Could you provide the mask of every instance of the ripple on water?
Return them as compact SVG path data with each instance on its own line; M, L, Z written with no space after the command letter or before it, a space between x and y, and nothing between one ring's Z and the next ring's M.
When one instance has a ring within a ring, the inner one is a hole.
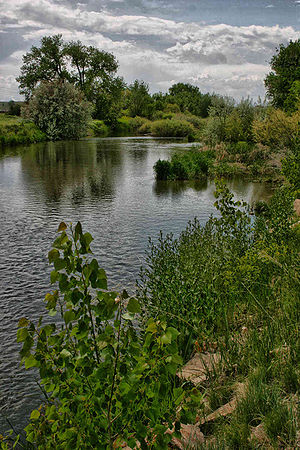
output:
M0 433L8 428L5 415L17 429L22 429L26 424L31 410L40 404L42 398L36 383L36 370L25 371L19 364L19 346L16 342L17 323L20 317L26 316L35 321L45 312L43 301L45 294L50 288L49 282L50 268L47 261L47 254L55 236L55 231L60 221L75 222L80 219L83 225L94 236L93 248L95 256L107 271L110 287L116 289L126 288L133 292L135 282L144 259L149 236L156 238L160 230L177 234L196 216L204 223L214 211L213 185L209 183L156 183L153 177L153 165L159 158L166 159L175 151L184 151L190 144L165 140L120 138L116 139L93 139L76 142L45 143L33 145L18 151L15 156L4 156L0 158L0 226L1 232L0 255L0 307L1 317L0 340ZM265 187L239 181L231 186L238 197L249 200L269 195Z

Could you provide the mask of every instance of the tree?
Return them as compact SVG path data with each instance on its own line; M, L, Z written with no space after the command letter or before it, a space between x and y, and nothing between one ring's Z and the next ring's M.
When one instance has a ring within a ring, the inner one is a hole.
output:
M192 114L203 117L208 117L208 109L211 104L212 100L212 96L208 94L202 94L197 86L194 86L188 83L177 83L172 86L169 90L169 94L170 98L174 103L178 104L182 112L188 111Z
M97 89L106 85L113 81L113 77L118 69L118 64L113 54L103 51L91 46L88 47L84 45L79 41L72 41L69 43L65 44L65 48L64 53L68 60L71 66L70 77L73 83L84 91L89 101L93 101L97 96Z
M127 97L127 103L129 111L130 116L134 117L137 116L149 116L149 109L151 102L151 97L149 93L149 88L148 84L143 81L135 80L134 83L129 86Z
M66 80L70 79L70 75L66 67L67 61L66 61L64 45L61 35L56 35L54 36L46 36L41 39L41 47L32 46L30 51L23 56L23 65L21 68L21 75L16 79L19 84L19 89L20 93L25 95L26 100L28 101L32 95L35 88L42 81Z
M268 74L265 80L265 85L267 90L267 94L272 102L273 106L286 109L286 105L285 103L289 95L294 82L296 81L300 81L300 39L294 41L290 41L286 47L282 44L277 48L276 53L271 60L271 67L272 71Z
M86 101L83 93L69 82L62 82L62 79L49 82L43 81L34 91L28 104L23 112L23 116L32 119L39 128L44 132L50 140L71 139L77 139L84 135L90 119L91 109L91 104Z
M47 36L42 38L40 48L33 46L30 51L23 56L23 64L21 68L21 74L17 79L20 85L20 93L25 95L27 101L29 100L36 86L43 81L53 81L55 80L68 81L81 89L85 94L89 101L94 101L97 96L97 91L102 83L112 82L118 68L118 64L113 54L103 51L91 46L85 46L79 41L64 42L61 35Z

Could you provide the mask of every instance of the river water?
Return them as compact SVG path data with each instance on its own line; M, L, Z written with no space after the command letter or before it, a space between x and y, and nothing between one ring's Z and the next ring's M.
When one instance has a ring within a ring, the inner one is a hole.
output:
M42 300L50 287L49 280L50 269L47 259L47 254L55 237L55 231L61 221L72 222L81 221L84 229L90 232L94 238L92 249L101 266L106 269L110 288L117 289L127 288L128 292L134 292L134 285L144 258L149 237L156 238L161 229L164 233L173 232L176 236L196 215L203 224L214 213L214 184L210 182L155 182L152 165L160 158L165 160L175 151L184 151L193 145L172 140L145 138L107 138L103 139L89 139L76 142L43 143L4 152L0 156L0 324L0 434L10 428L7 419L18 431L25 426L31 410L39 405L42 397L36 382L36 372L26 371L19 365L19 346L16 342L17 323L21 316L36 320L46 311ZM268 198L271 194L271 188L263 184L246 182L241 179L227 183L237 198L251 202Z

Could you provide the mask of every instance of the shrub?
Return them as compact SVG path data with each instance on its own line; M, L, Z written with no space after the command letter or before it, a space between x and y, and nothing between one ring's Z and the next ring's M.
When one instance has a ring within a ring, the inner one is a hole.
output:
M110 134L109 132L110 130L108 126L101 120L93 120L90 124L90 128L92 129L95 136L100 137L105 137L109 135Z
M26 428L27 440L36 448L118 448L126 444L133 448L139 443L143 449L155 443L156 448L166 449L172 436L165 433L175 420L191 419L190 411L197 396L188 390L184 390L175 375L182 361L178 354L176 340L179 333L172 327L167 327L164 322L149 319L145 329L138 329L137 314L142 311L137 300L128 296L125 291L119 296L114 292L108 292L105 272L90 255L91 234L83 233L80 222L69 230L62 222L59 227L60 234L53 244L53 248L49 253L49 262L54 264L54 269L51 273L51 283L58 283L59 289L46 295L45 300L50 316L54 316L58 311L61 315L60 325L53 323L42 324L42 320L36 325L23 318L19 320L18 341L23 343L21 355L26 368L36 367L39 371L41 382L48 401L38 409L31 412L30 423Z
M32 119L37 126L45 133L50 140L71 139L77 139L85 135L90 121L91 106L84 98L83 93L68 82L55 81L51 82L42 82L39 87L35 89L34 93L27 106L22 113L26 118Z
M263 120L253 120L253 133L255 141L272 147L280 148L292 145L299 133L300 110L289 116L288 114L281 110L270 108L265 119Z
M152 127L152 135L160 137L186 137L193 138L195 134L195 130L192 124L186 121L181 121L173 119L168 119L164 120L161 120L153 122Z
M158 180L176 180L199 179L207 176L209 169L212 164L213 159L215 155L213 151L198 151L192 150L179 154L174 154L171 159L171 162L158 160L154 166L155 175Z
M47 139L46 135L33 123L29 121L21 120L17 122L6 122L0 121L0 141L2 146L10 145L14 145L29 144L43 141Z
M170 162L165 160L160 160L160 159L155 163L154 168L154 169L156 176L156 178L159 180L167 180L171 178L172 171L172 167Z

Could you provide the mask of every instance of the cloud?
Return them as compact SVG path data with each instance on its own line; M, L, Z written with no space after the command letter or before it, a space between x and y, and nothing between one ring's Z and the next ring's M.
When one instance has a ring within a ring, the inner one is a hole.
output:
M79 40L88 45L92 45L115 54L120 64L120 75L124 75L126 81L130 83L136 78L143 79L149 83L152 91L166 90L175 80L196 83L202 91L213 91L239 97L247 95L264 95L263 80L269 69L268 63L280 43L286 44L291 39L296 39L300 36L293 27L251 25L247 26L237 26L225 24L206 24L202 22L183 22L155 16L154 14L146 15L113 14L108 8L108 2L95 0L81 1L75 4L71 1L39 0L11 0L6 6L0 5L0 16L2 20L2 28L9 41L11 36L12 40L2 54L2 65L5 69L6 77L11 77L16 74L21 63L21 57L33 44L37 45L42 36L62 33L64 40ZM168 6L170 1L146 0L130 0L131 9L154 11ZM114 12L119 8L128 6L128 0L115 0L114 5ZM11 90L15 86L10 78L6 78ZM181 0L177 0L176 5L181 4ZM4 83L4 77L0 82Z

